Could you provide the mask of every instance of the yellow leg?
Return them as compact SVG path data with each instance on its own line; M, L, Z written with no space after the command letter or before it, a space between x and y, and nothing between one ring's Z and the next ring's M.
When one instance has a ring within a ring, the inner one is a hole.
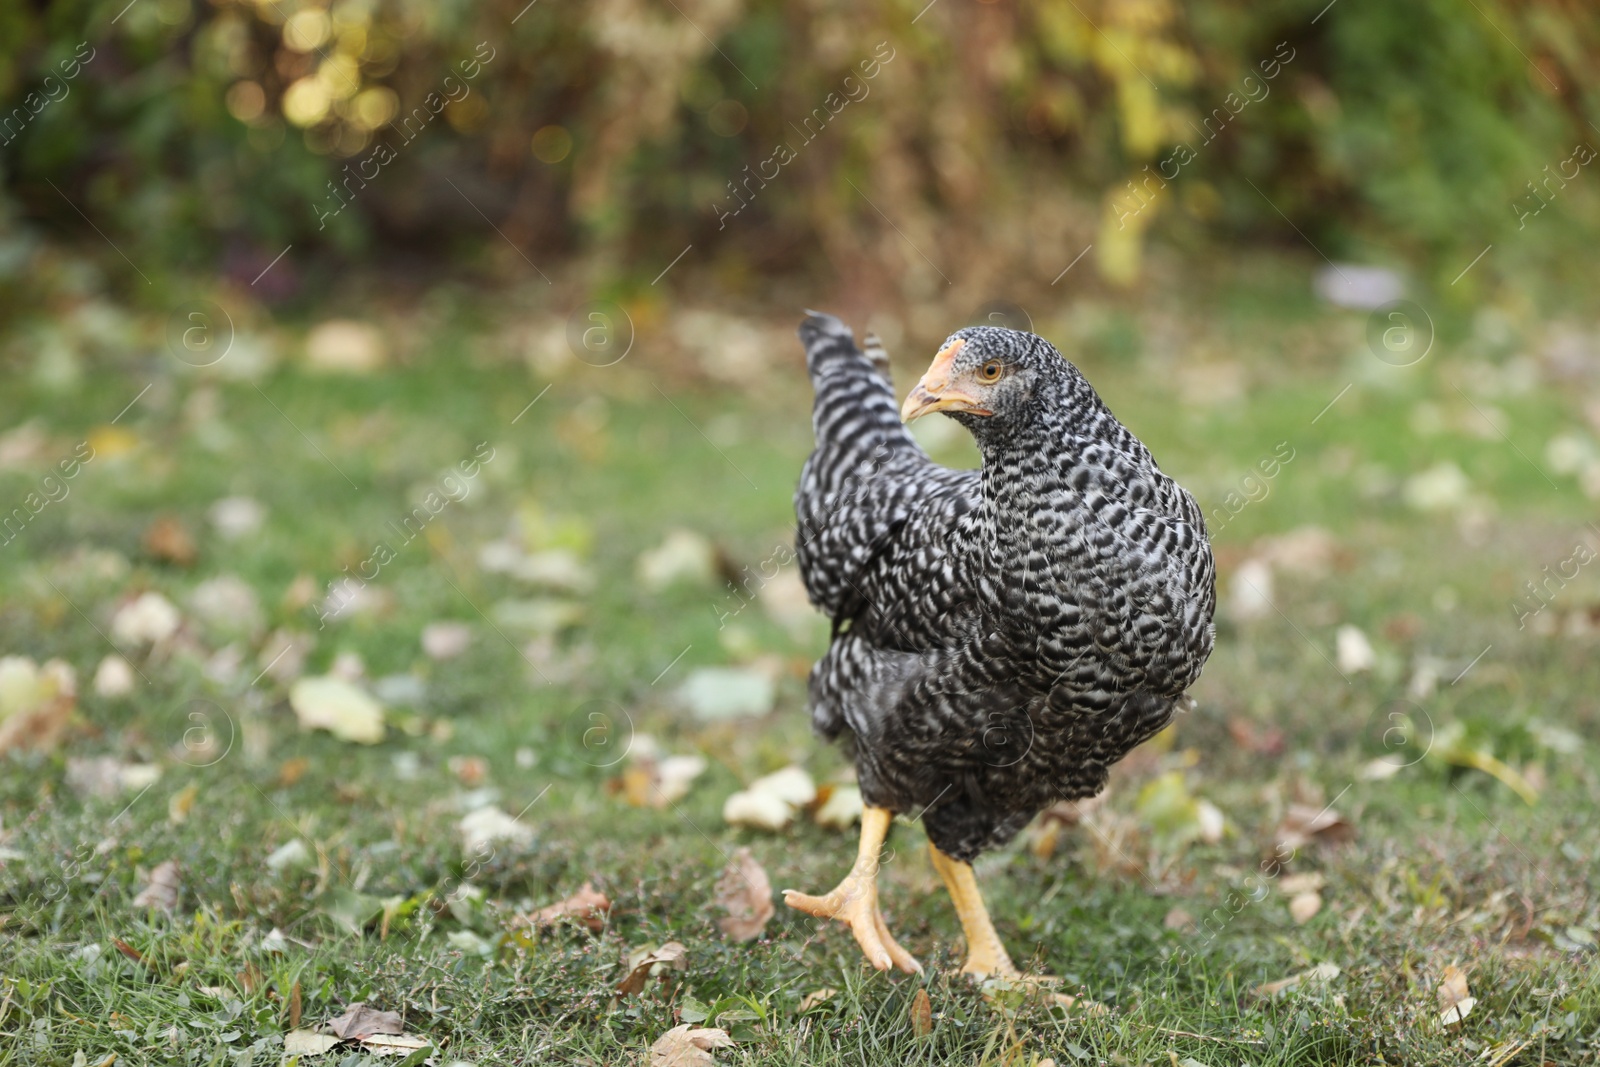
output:
M993 925L978 888L972 866L943 854L930 840L929 849L934 867L943 879L963 927L968 949L968 958L962 972L982 977L1014 978L1021 975L1010 958Z
M880 853L893 815L889 809L869 807L863 813L858 855L851 870L839 886L825 896L811 896L791 890L783 891L786 905L820 918L836 919L848 925L870 964L880 970L886 970L892 965L907 973L920 973L921 965L896 942L887 929L878 905L877 877Z

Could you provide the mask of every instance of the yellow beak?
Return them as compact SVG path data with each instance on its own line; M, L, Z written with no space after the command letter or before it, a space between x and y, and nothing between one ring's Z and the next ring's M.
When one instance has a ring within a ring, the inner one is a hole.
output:
M902 408L902 420L907 423L926 414L955 411L987 416L994 413L982 407L973 396L952 385L950 379L955 356L964 344L965 340L957 340L938 353L927 371L909 393Z

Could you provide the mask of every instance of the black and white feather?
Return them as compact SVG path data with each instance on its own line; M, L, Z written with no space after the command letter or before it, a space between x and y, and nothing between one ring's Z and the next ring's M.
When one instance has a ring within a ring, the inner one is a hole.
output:
M951 470L931 462L903 426L881 345L870 337L864 354L838 318L813 312L799 328L813 385L815 450L804 467L796 496L798 561L811 601L833 620L833 642L809 677L813 723L824 736L851 738L864 799L869 804L922 815L932 843L961 861L1004 843L1049 803L1092 796L1104 787L1110 765L1167 725L1213 647L1214 567L1200 509L1188 493L1160 471L1147 448L1113 416L1081 373L1040 336L977 326L954 333L963 362L1000 360L1006 370L990 416L951 414L973 433L983 460L980 471Z

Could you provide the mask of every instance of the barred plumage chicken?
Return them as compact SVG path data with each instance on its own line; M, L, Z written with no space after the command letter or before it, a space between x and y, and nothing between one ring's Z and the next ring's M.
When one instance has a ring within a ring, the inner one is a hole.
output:
M857 862L840 887L822 898L787 891L790 906L847 923L873 966L921 969L888 932L877 902L877 859L893 813L921 815L934 859L963 924L969 951L967 973L1017 976L979 895L970 864L979 853L1003 845L1054 800L1088 798L1103 789L1111 765L1168 724L1213 647L1214 566L1200 509L1189 494L1159 470L1148 449L1110 413L1083 375L1042 337L1007 329L974 326L952 334L898 412L881 347L869 338L865 354L838 318L812 312L799 329L815 391L814 448L796 494L798 560L811 601L833 620L833 643L810 675L813 724L827 738L849 738L866 807ZM903 424L933 411L947 414L972 433L983 460L978 471L945 469L929 460Z

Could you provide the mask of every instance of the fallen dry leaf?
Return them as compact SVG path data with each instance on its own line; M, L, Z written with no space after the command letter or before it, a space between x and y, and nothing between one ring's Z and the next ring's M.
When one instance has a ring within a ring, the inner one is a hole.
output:
M1320 911L1323 903L1321 895L1314 890L1297 894L1289 901L1289 909L1291 917L1297 925L1304 925Z
M1340 626L1336 632L1335 643L1335 656L1340 671L1346 674L1358 673L1372 670L1377 661L1376 654L1369 640L1361 629L1352 625L1346 624Z
M361 376L369 375L383 367L387 360L387 347L382 333L370 324L356 320L334 319L319 323L306 336L304 357L307 367L317 372Z
M729 913L718 921L718 926L726 936L735 941L746 942L758 938L767 923L775 914L770 883L767 874L748 848L741 847L735 853L716 884L714 903Z
M198 550L193 536L185 525L174 516L167 515L155 518L146 529L143 536L142 545L146 554L156 560L184 567L192 566L198 557Z
M472 811L462 818L458 824L458 829L462 836L464 854L470 856L480 856L493 853L494 842L506 842L523 847L532 842L535 833L531 827L493 805L489 805Z
M315 648L316 640L312 635L286 628L279 628L267 637L261 645L257 660L258 667L265 675L282 684L288 684L299 678L304 669L307 656Z
M1230 735L1239 746L1248 752L1271 756L1280 756L1286 748L1286 738L1283 730L1277 727L1261 727L1249 720L1238 716L1228 718L1227 727Z
M426 655L437 661L452 659L463 654L471 644L472 634L471 628L465 623L457 621L440 621L426 624L421 631L421 645Z
M1277 888L1283 894L1291 897L1310 892L1316 892L1323 888L1326 883L1326 879L1322 874L1315 872L1304 872L1285 876L1279 880Z
M459 755L448 757L447 766L463 785L471 789L479 788L488 780L490 769L489 761L481 756L471 755Z
M722 813L725 821L731 825L770 831L782 830L794 820L796 808L773 794L746 790L734 793L725 800Z
M145 964L144 955L126 942L116 938L111 938L112 944L122 955L136 963Z
M735 1043L725 1030L713 1028L698 1028L688 1024L683 1024L666 1032L650 1048L650 1067L709 1067L716 1062L709 1049L731 1047Z
M919 988L913 996L909 1010L910 1026L915 1037L926 1037L932 1033L933 1027L931 1000L925 988Z
M377 1056L395 1056L404 1055L417 1050L432 1047L433 1041L411 1034L401 1033L399 1034L373 1034L359 1039L363 1049Z
M94 757L68 757L65 779L67 785L81 798L113 799L126 792L140 792L160 778L161 770L156 764L129 764L113 756Z
M680 528L669 531L661 545L640 554L636 561L635 572L640 584L651 593L659 592L675 584L708 584L715 576L717 557L715 547L700 534Z
M343 1015L329 1021L326 1025L329 1031L340 1038L357 1040L374 1035L398 1035L404 1032L403 1021L398 1013L381 1011L368 1007L363 1001L350 1004Z
M1358 777L1364 781L1382 781L1392 777L1408 765L1397 756L1389 755L1375 758L1362 765L1358 772Z
M65 661L54 659L39 666L26 656L0 656L0 752L28 749L43 752L54 749L60 741L75 705L77 691L74 672Z
M296 1029L285 1034L283 1052L285 1056L316 1056L325 1054L340 1044L341 1039L335 1036L320 1034L312 1030Z
M724 820L733 825L770 830L782 829L792 822L799 810L813 802L817 794L816 786L809 774L800 766L790 766L751 782L747 788L732 795L725 802L723 812Z
M111 620L111 638L120 646L142 646L159 644L175 634L181 624L181 616L178 610L168 599L158 592L148 591L123 603L114 613Z
M266 516L266 508L253 498L238 496L218 499L208 511L208 517L223 540L236 540L255 532L262 524Z
M170 912L176 909L181 889L181 876L177 862L170 860L159 864L151 873L147 884L134 898L131 905L136 908L150 908Z
M1058 801L1042 811L1029 830L1029 847L1039 859L1048 859L1053 856L1065 830L1075 827L1089 818L1105 803L1109 792L1103 792L1094 798L1078 801Z
M646 748L636 754L629 767L617 778L608 783L608 790L619 793L631 806L663 809L687 795L693 781L707 769L708 761L702 756L695 754L660 757Z
M830 787L826 796L813 813L813 821L821 826L837 829L847 829L859 820L864 810L864 802L858 785L842 784Z
M1329 532L1317 526L1304 526L1279 535L1263 538L1254 543L1253 555L1286 572L1315 577L1324 574L1339 561L1340 546Z
M1194 929L1196 925L1196 921L1190 913L1181 907L1174 907L1164 916L1163 927L1168 930L1184 932Z
M591 883L585 882L577 892L565 899L544 907L528 917L528 922L535 927L550 925L567 920L578 921L595 933L600 933L604 928L606 916L612 906L605 894L595 890Z
M1338 965L1329 962L1325 962L1314 967L1279 980L1255 987L1252 991L1255 995L1269 997L1304 984L1308 985L1326 982L1338 977L1341 971Z
M1354 827L1337 811L1329 807L1320 807L1304 804L1291 804L1276 832L1279 844L1290 849L1298 849L1313 841L1346 841L1354 837Z
M117 699L131 694L135 685L135 676L132 666L120 655L111 654L106 656L97 667L93 681L93 687L96 694L109 699Z
M168 807L168 821L175 825L179 825L185 822L199 795L199 787L197 783L192 783L169 798Z
M1458 1024L1467 1017L1475 1005L1476 999L1470 993L1465 972L1455 965L1446 965L1436 992L1442 1020L1446 1026Z
M365 692L349 682L332 676L301 677L290 689L290 703L302 727L307 730L324 729L341 739L366 744L377 744L384 739L384 708Z
M681 942L671 941L655 949L637 950L629 955L627 962L629 973L615 989L621 995L633 995L642 991L650 977L663 975L672 970L683 971L687 969L687 948Z
M838 990L833 988L823 988L807 994L803 997L798 1009L799 1014L803 1014L807 1012L837 995Z
M303 756L296 756L284 761L279 768L277 778L278 783L281 787L288 788L298 783L310 767L310 759Z

